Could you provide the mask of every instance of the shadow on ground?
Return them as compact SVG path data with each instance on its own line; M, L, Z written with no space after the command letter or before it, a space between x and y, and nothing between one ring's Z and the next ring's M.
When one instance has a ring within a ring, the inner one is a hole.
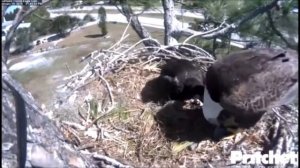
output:
M66 37L70 35L70 32L66 32L68 33L58 34L56 34L52 36L48 37L47 41L50 42L58 40Z
M215 127L207 122L204 117L201 108L185 109L183 102L175 101L170 101L163 107L159 110L155 116L155 118L165 135L167 139L178 141L189 141L198 142L204 140L210 139L214 139L213 134Z
M91 35L87 35L84 37L89 38L97 38L105 36L105 34L93 34Z

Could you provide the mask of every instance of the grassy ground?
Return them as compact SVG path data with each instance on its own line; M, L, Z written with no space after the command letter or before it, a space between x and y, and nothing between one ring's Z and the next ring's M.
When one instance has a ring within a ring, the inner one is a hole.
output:
M82 28L76 31L74 31L60 42L57 45L57 47L61 48L74 46L79 45L90 45L91 48L97 49L101 48L105 48L111 45L119 40L119 39L122 35L124 30L127 25L128 24L116 23L118 24L108 23L107 25L108 33L105 37L111 37L108 39L104 37L103 38L100 28L96 25L94 25ZM151 34L154 38L158 39L161 42L163 42L163 30L154 28L148 28L147 26L147 29ZM133 43L137 42L140 39L135 32L130 26L127 32L130 36L125 42L128 43ZM34 48L30 51L35 52L40 51L40 49L44 49L47 48L53 44L49 43L50 42L34 46ZM92 37L90 36L95 36L97 37Z
M57 44L58 49L50 50L46 53L41 55L41 57L54 61L51 66L47 66L39 67L38 70L34 68L27 71L16 71L11 74L22 83L26 89L30 91L37 100L38 102L47 104L51 102L53 97L55 93L56 86L60 85L62 81L56 78L59 76L65 76L69 75L69 71L66 67L67 64L73 73L82 69L83 65L79 63L80 58L87 55L93 51L109 47L120 39L127 24L116 24L108 23L107 26L109 31L106 37L111 36L108 38L101 36L94 38L89 37L95 35L97 36L102 34L100 30L96 25L89 26L73 32ZM131 44L135 43L140 40L136 33L135 33L130 26L127 33L130 35L124 42L125 43ZM153 37L159 39L162 43L163 35L162 30L153 28L146 28L152 33ZM44 49L54 45L50 42L33 47L34 48L30 51L35 53L40 51L40 49ZM25 57L18 57L21 55L15 55L9 65L9 66L22 61ZM24 52L21 56L26 54Z
M163 18L163 13L144 13L139 16L145 17L156 18L164 19ZM182 17L184 22L193 22L194 20L195 19L191 17L187 17L185 16L181 17L180 15L177 15L177 17L181 22L183 20L181 19ZM76 13L87 13L91 14L96 13L97 15L98 11L99 10L83 10L81 11L76 11ZM119 12L115 10L107 9L106 8L106 13L109 14L119 14ZM63 13L65 12L60 12ZM58 11L57 13L59 13Z
M107 24L108 34L105 36L109 36L113 39L105 39L104 37L92 38L87 36L96 35L101 35L101 31L99 27L97 25L93 25L88 27L83 28L79 31L73 32L70 36L66 37L63 41L58 43L59 47L87 44L92 43L90 44L95 44L95 45L100 42L110 41L111 42L110 46L113 43L117 42L122 35L124 30L127 25L128 24L122 24L118 23L118 24L109 23ZM162 42L163 38L163 30L152 28L147 28L147 29L151 34L155 38L156 38ZM129 38L124 42L129 43L134 43L140 40L139 39L139 38L135 32L130 26L127 33L130 34L130 38Z

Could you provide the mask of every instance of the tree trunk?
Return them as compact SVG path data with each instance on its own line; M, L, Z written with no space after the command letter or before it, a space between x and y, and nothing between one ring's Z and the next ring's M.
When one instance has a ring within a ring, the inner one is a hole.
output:
M126 18L128 22L129 22L131 18L131 25L132 27L141 39L151 38L151 36L147 30L142 26L139 20L137 15L134 15L132 10L130 6L126 3L122 3L121 6L122 13ZM159 46L161 45L154 40L146 40L143 42L145 46L156 47L154 46Z
M88 159L88 157L84 156L72 146L66 143L62 134L51 120L41 114L41 110L33 99L29 95L26 90L22 87L20 83L14 80L7 71L6 65L2 61L2 94L2 146L5 146L2 150L3 155L2 162L2 167L22 167L23 163L18 163L18 162L27 160L27 166L32 167L68 167L72 166L79 167L96 167L92 160ZM20 144L25 144L25 148L20 149ZM14 104L12 98L15 98ZM17 109L13 109L15 105ZM19 161L15 160L18 158ZM17 121L15 118L16 115Z
M166 45L170 45L177 44L177 40L173 37L172 36L176 31L175 32L176 26L176 24L175 26L177 20L176 19L174 11L175 11L174 5L174 1L172 0L162 0L162 3L164 11L164 25L165 29L164 43Z

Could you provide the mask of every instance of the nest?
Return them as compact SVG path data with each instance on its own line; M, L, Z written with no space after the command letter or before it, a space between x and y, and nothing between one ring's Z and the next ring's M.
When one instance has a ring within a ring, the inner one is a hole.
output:
M155 82L160 72L160 67L166 59L181 59L192 60L198 64L204 74L208 65L214 61L213 57L199 47L188 44L180 44L176 46L144 48L139 45L144 41L153 39L145 39L131 46L122 44L122 41L128 37L125 32L119 41L109 49L95 51L83 59L88 62L82 71L65 78L66 83L58 88L64 91L65 95L60 98L60 102L65 102L73 96L78 95L72 102L72 116L77 116L77 120L69 121L64 120L60 122L60 127L64 133L66 139L80 150L93 155L95 159L99 161L99 167L103 161L110 162L116 167L228 167L238 167L242 164L230 165L230 151L237 150L247 153L254 153L258 151L265 152L269 150L274 150L281 153L297 149L291 144L298 144L298 138L293 136L298 133L297 128L291 128L294 119L298 115L298 111L287 106L279 108L280 115L273 115L274 113L267 114L252 128L230 137L217 141L211 139L214 127L207 123L203 116L199 105L194 105L192 101L183 102L169 101L163 103L150 101L145 93L155 94ZM115 158L113 162L104 157ZM157 84L161 90L156 92L159 93L164 90Z

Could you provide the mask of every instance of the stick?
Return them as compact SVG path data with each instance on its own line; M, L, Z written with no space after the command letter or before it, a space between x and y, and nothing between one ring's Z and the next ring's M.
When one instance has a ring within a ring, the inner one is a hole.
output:
M70 75L72 75L72 73L67 63L65 63L65 65L68 70Z

